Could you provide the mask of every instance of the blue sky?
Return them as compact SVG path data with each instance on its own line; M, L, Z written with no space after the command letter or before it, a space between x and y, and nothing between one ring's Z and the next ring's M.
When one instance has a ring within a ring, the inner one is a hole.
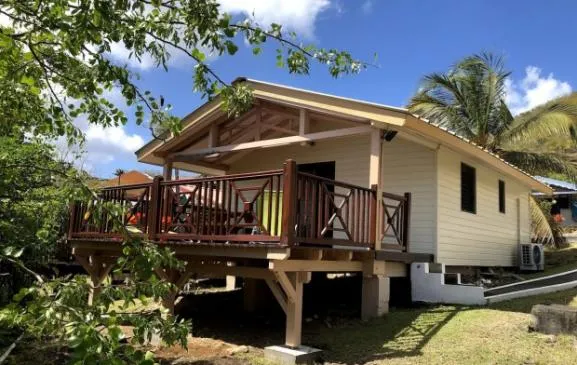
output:
M483 51L489 51L503 56L512 75L509 84L508 102L513 110L519 112L562 94L570 92L577 86L577 75L575 68L577 49L573 26L577 5L575 1L552 1L440 0L432 1L396 0L220 0L223 8L238 18L254 15L261 24L279 22L296 31L306 43L314 43L322 47L343 49L362 59L372 61L374 53L378 54L377 67L372 67L358 75L332 79L322 67L316 66L310 76L294 76L275 66L274 52L265 52L256 58L245 46L235 57L222 57L213 59L210 64L226 81L241 76L396 106L404 106L418 87L420 78L429 72L442 72L462 57ZM86 128L88 139L85 166L93 174L103 177L110 177L115 169L151 169L148 165L137 163L133 151L151 138L147 129L130 124L122 128L108 130ZM191 63L184 57L176 56L170 63L170 71L158 70L147 60L140 64L125 59L126 54L120 45L113 49L112 57L121 62L127 62L134 71L140 74L141 86L165 97L174 107L173 112L178 116L184 116L202 103L200 96L192 92Z

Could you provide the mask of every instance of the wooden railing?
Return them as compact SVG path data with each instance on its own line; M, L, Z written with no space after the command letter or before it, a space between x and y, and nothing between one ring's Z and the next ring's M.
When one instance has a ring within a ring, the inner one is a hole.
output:
M275 170L265 172L162 182L159 193L161 197L160 210L161 218L156 220L158 227L154 227L157 237L162 240L183 239L203 241L227 242L276 242L280 241L281 224L280 220L282 183L283 170Z
M136 184L134 185L127 185L102 189L100 193L99 198L104 201L120 205L126 212L121 218L122 222L117 222L108 214L104 211L94 209L95 201L89 202L77 202L71 206L69 229L69 236L74 237L96 237L107 238L119 236L113 225L124 224L142 232L146 232L148 227L148 219L149 207L151 200L151 184ZM99 214L99 217L94 217L95 214Z
M297 241L303 241L312 244L357 246L370 247L375 243L376 225L376 206L375 191L365 188L320 177L306 173L299 172L297 179L297 196L296 235Z
M410 192L403 195L399 195L383 192L380 207L380 215L383 220L381 227L381 247L385 249L396 248L401 246L404 251L408 250L410 217L411 196Z
M163 241L272 244L291 246L296 245L336 245L372 248L377 240L377 217L382 217L381 244L383 248L404 250L407 246L410 208L410 194L398 195L384 193L378 204L376 187L367 188L336 181L297 171L296 163L290 160L285 163L284 169L252 173L169 181L164 181L158 176L150 184L128 185L101 189L100 200L120 204L125 212L121 219L132 233L146 235L150 240ZM121 236L115 231L112 217L103 212L96 220L92 219L95 211L93 204L77 203L72 206L69 233L70 238L112 238Z

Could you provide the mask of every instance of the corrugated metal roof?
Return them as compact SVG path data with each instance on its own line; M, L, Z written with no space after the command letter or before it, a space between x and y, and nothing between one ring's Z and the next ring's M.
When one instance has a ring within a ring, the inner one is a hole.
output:
M534 178L543 183L552 187L556 188L560 188L568 190L577 191L577 184L561 180L546 177L540 176L535 176Z

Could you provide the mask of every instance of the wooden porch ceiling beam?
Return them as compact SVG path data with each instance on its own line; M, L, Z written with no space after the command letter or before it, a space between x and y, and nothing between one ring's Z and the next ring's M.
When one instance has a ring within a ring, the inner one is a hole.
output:
M302 136L293 136L266 140L249 142L211 148L207 148L189 151L186 153L177 153L172 155L171 158L176 161L183 157L198 156L204 156L217 153L235 152L239 151L255 149L277 147L301 143L348 136L371 133L372 128L367 126L360 126L358 127L346 128L307 134Z
M218 163L213 163L202 160L198 160L196 161L191 162L181 161L177 161L179 162L188 163L194 166L209 168L226 172L230 169L230 166L226 164Z
M298 132L280 127L278 125L286 121L286 116L282 115L276 115L265 120L267 123L262 125L263 129L262 131L263 133L262 137L266 139L274 138L278 138L282 135L279 133L285 133L289 134L294 135L298 134ZM234 162L239 160L251 152L251 150L244 150L244 151L235 153L231 152L224 154L215 161L221 163L224 161L225 164L230 165ZM267 133L269 128L273 131Z

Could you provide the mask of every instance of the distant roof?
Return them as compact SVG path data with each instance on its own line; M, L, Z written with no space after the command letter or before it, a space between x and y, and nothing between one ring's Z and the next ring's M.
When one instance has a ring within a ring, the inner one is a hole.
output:
M539 176L535 176L535 180L536 179L541 182L554 188L555 189L562 189L566 190L577 191L577 184L561 180L545 177Z
M102 187L111 187L121 185L142 184L151 182L153 179L153 177L143 172L135 170L131 170L123 174L119 177L115 177L102 182L100 185Z

